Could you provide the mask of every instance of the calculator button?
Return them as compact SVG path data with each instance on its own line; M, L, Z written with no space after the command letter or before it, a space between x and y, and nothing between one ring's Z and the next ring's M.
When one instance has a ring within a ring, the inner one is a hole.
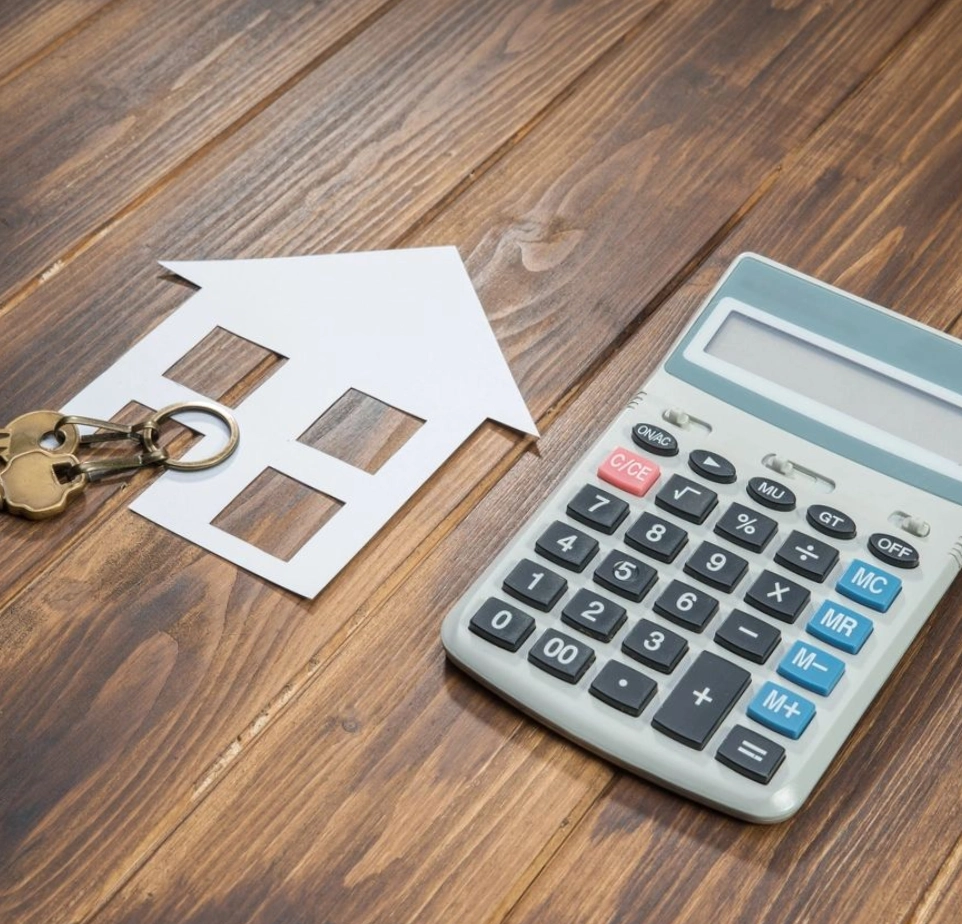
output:
M640 601L646 594L657 579L657 573L654 568L632 557L618 551L611 551L594 573L594 580L611 591L634 602Z
M715 533L735 544L757 553L763 551L777 531L776 521L738 503L733 503L717 522L714 528Z
M900 592L901 586L900 579L864 561L854 560L836 584L836 590L845 596L879 612L886 612Z
M539 610L547 612L555 605L567 588L567 582L565 578L551 571L539 563L524 558L517 564L504 581L503 588L505 592Z
M919 552L911 545L891 535L880 533L875 533L869 537L868 543L870 552L877 558L888 564L898 568L909 569L917 567L920 561Z
M840 539L850 539L855 537L857 532L856 525L853 519L837 509L824 505L813 505L808 508L806 516L809 524L818 531L833 538Z
M529 615L507 603L492 597L487 600L470 620L469 627L471 631L492 644L515 653L531 633L535 625L535 620Z
M564 623L586 634L603 641L610 641L624 622L626 615L625 608L610 600L587 589L579 589L563 608L561 618Z
M535 544L536 551L550 561L580 573L600 549L597 540L564 522L556 521L539 537Z
M716 753L716 759L734 771L759 783L768 784L783 762L785 755L785 749L768 738L737 724L729 733Z
M835 548L798 531L792 531L787 539L775 555L775 561L787 569L817 582L822 582L838 561L839 553Z
M633 716L639 716L657 690L657 683L640 672L617 661L611 660L605 664L593 681L589 689L590 693L613 708Z
M730 461L715 453L711 453L705 450L697 449L689 453L688 462L689 466L695 473L708 480L720 483L731 483L735 481L737 476L735 467Z
M807 632L822 641L850 654L857 654L873 631L874 625L870 619L850 609L834 602L824 601L809 621L806 627Z
M596 473L599 478L627 492L637 496L644 496L659 478L661 473L659 466L653 461L620 447L611 451Z
M674 436L656 425L648 423L635 424L631 431L632 440L640 447L658 455L669 456L678 455L678 443Z
M749 480L747 487L748 494L758 503L773 509L785 511L793 510L796 505L796 498L794 493L786 486L776 481L763 477L755 477Z
M615 532L629 512L629 506L627 502L605 491L590 485L585 485L567 505L567 513L571 518L609 535Z
M631 657L650 667L663 673L670 673L677 665L687 650L687 641L682 637L647 619L641 619L627 635L622 645L622 650Z
M845 665L843 661L815 647L797 640L777 667L777 673L807 690L826 696L832 691L844 673Z
M683 566L685 572L711 586L726 592L732 591L747 570L748 562L743 558L710 542L703 542L692 554Z
M686 520L699 524L703 522L717 503L717 494L706 487L679 475L673 475L655 497L656 505Z
M813 703L785 688L772 682L766 682L754 697L747 709L748 716L770 729L793 739L798 739L808 726L817 711Z
M528 660L534 665L560 679L573 684L579 681L595 658L594 650L570 636L549 628L538 640L528 653Z
M718 609L718 602L715 598L680 581L673 580L653 605L654 611L665 618L695 632L701 632Z
M665 563L671 563L688 540L688 535L685 530L648 512L642 514L626 533L624 540L627 545Z
M804 587L782 576L769 571L763 571L747 593L745 599L748 603L765 613L790 624L795 621L810 599L810 592Z
M652 721L655 728L685 745L701 750L720 725L749 683L751 677L747 671L709 652L703 652L698 656L656 713Z
M736 608L714 634L715 641L722 647L749 660L759 664L765 663L780 641L780 632L772 626Z

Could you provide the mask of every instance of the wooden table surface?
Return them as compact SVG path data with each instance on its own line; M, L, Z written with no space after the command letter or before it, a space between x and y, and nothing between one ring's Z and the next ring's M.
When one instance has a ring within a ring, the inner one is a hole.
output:
M57 408L192 294L155 261L267 256L456 244L543 437L538 442L486 423L316 600L303 601L135 516L126 507L155 473L94 487L60 520L37 524L3 516L0 630L0 922L359 924L363 922L957 922L962 920L962 621L962 589L955 584L801 813L771 828L737 822L624 773L535 724L445 663L438 627L454 600L638 387L734 254L752 249L958 336L962 327L962 1L922 0L23 0L0 9L0 283L4 421L37 407ZM235 404L269 371L272 357L230 337L213 339L179 365L177 377L203 394ZM269 483L230 519L236 533L280 550L319 515L299 493ZM340 435L349 447L368 424L381 442L392 437L359 408Z

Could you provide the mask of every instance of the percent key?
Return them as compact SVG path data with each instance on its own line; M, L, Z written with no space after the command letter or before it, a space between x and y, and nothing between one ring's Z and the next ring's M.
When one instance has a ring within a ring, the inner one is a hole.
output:
M716 534L739 546L755 552L763 551L777 531L776 521L749 508L738 503L733 503L719 520L714 529Z

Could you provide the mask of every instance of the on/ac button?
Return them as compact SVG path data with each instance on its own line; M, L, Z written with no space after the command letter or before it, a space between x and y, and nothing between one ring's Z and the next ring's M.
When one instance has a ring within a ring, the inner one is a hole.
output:
M649 459L621 447L611 451L598 470L598 477L608 483L637 496L644 496L660 477L661 471L658 465Z

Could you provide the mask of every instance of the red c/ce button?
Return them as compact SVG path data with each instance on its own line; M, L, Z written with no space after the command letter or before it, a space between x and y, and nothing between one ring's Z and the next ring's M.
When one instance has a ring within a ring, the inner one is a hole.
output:
M658 465L651 460L618 446L613 450L598 469L598 477L603 480L636 496L644 496L660 477L661 471Z

